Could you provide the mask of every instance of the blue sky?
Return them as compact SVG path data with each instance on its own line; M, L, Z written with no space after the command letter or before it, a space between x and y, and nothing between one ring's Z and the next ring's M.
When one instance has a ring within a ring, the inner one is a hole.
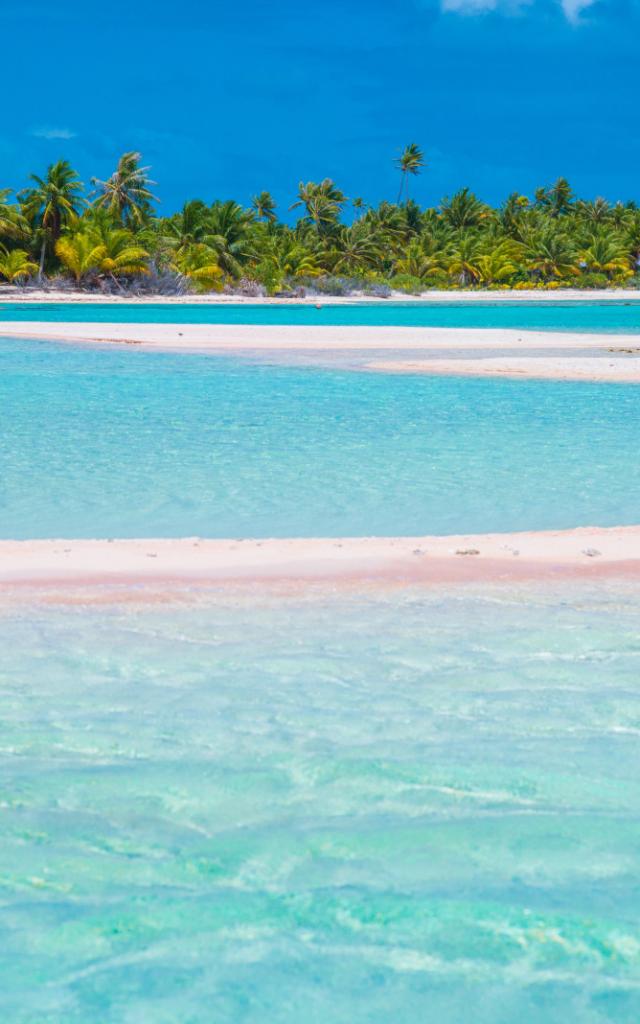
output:
M398 182L393 160L403 145L414 140L423 147L430 165L412 187L415 198L427 205L467 184L488 201L497 202L513 188L526 192L563 174L582 195L640 199L640 140L637 83L640 0L368 0L327 0L311 3L246 0L242 3L144 0L101 7L71 0L58 4L23 0L2 13L4 33L15 45L3 46L3 68L15 98L4 102L0 129L0 185L22 186L30 170L42 171L50 161L68 156L87 182L92 175L107 177L121 151L138 148L152 167L163 212L172 212L186 197L236 198L244 202L263 187L271 190L282 209L292 203L298 181L333 176L349 196L360 194L369 202L395 198Z

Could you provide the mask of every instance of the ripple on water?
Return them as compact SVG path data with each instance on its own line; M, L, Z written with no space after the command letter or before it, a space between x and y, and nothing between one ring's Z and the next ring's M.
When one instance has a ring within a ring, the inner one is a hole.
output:
M578 588L445 591L357 597L315 592L306 599L212 595L182 607L5 607L0 618L1 765L0 874L3 886L3 956L0 961L0 1007L11 1022L229 1021L278 1022L468 1020L470 999L477 1022L636 1021L640 1007L640 940L637 886L640 796L637 785L639 597L635 588Z

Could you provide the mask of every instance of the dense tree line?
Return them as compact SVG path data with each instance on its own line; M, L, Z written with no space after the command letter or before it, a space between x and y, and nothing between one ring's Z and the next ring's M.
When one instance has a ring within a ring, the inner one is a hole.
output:
M333 293L357 289L384 295L394 288L410 293L435 288L601 287L640 284L640 211L633 202L611 204L604 199L586 200L577 198L563 177L529 197L513 192L498 209L485 204L466 187L434 207L423 209L409 197L410 180L425 164L421 150L413 143L399 157L400 188L397 200L369 207L361 197L349 200L334 181L300 182L292 207L299 216L294 226L281 221L270 192L259 192L248 209L231 200L209 203L193 198L172 216L160 217L153 183L137 152L125 153L108 180L93 179L87 189L67 160L50 165L43 177L33 174L23 190L0 189L0 280L16 284L65 284L106 291L213 291L222 289L271 294L305 287Z

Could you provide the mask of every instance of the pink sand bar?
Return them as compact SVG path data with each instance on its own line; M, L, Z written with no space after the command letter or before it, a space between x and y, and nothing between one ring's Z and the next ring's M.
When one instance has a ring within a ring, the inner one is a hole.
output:
M196 538L173 539L0 541L0 587L7 588L24 585L122 584L225 583L273 581L376 582L424 584L618 576L640 580L640 526L608 528L591 527L560 531L402 538L211 540Z

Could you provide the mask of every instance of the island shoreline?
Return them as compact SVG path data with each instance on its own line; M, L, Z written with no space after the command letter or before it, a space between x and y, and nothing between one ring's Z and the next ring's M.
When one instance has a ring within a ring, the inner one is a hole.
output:
M176 295L152 295L138 296L105 294L65 290L28 289L3 284L0 288L0 303L24 304L48 302L57 304L162 305L221 305L313 306L409 303L423 305L436 304L499 303L564 302L640 302L640 289L616 288L605 289L545 288L519 289L431 290L416 294L394 291L387 297L358 293L348 295L310 294L303 296L251 296L220 293Z

